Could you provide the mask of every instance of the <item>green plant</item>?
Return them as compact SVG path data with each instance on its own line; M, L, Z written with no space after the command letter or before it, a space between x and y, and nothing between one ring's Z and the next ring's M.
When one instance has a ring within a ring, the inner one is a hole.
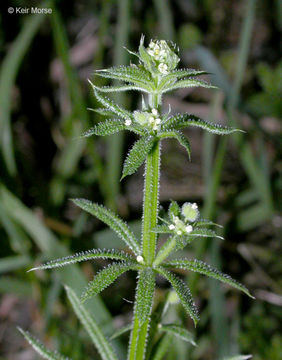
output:
M90 82L97 99L104 107L95 111L110 118L96 125L83 134L84 138L94 135L102 136L114 134L122 130L129 130L140 136L129 152L125 160L122 173L122 178L132 174L146 161L141 240L137 239L127 224L114 213L103 206L84 199L73 199L74 203L106 224L125 242L130 251L96 249L51 261L31 270L50 269L97 258L115 260L112 264L101 270L87 286L80 299L70 287L66 287L67 294L76 314L79 318L99 351L102 359L117 359L115 352L95 321L84 307L83 302L98 294L112 283L122 274L129 270L137 271L138 275L133 321L125 330L131 329L130 341L128 351L128 360L148 359L151 353L154 359L162 359L168 349L167 345L172 334L194 344L193 336L184 328L176 324L162 324L162 315L171 299L171 295L163 306L159 316L151 320L156 275L161 275L170 283L187 313L193 319L195 327L200 318L190 291L186 284L169 269L182 269L206 275L233 286L251 296L247 289L229 276L201 261L182 258L168 258L175 252L183 249L194 240L200 238L221 238L211 227L220 226L201 217L197 204L186 202L181 207L173 200L164 218L159 218L159 188L161 141L166 138L175 138L186 150L190 158L190 143L181 130L190 126L195 126L219 135L229 134L240 130L209 123L191 114L161 114L162 97L164 93L180 88L195 87L215 88L212 85L195 77L207 72L188 69L176 69L179 61L176 48L172 43L164 41L151 41L148 47L144 48L144 39L142 35L138 53L128 51L139 59L139 65L121 66L95 72L99 76L124 82L125 84L117 86L98 87ZM142 97L142 110L137 110L132 113L124 109L101 93L117 92L135 89L148 95L147 101ZM47 349L29 334L21 330L25 337L42 356L48 359L64 359L64 357ZM166 334L159 343L159 347L152 350L152 339L162 333ZM167 238L163 245L158 247L159 234L165 234ZM150 330L150 342L147 338Z

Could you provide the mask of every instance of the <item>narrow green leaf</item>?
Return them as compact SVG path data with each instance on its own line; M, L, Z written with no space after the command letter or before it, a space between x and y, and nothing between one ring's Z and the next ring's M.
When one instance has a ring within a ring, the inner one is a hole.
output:
M201 220L197 221L195 226L197 227L208 226L215 226L221 228L223 228L223 226L213 222L209 220L203 219L199 219Z
M157 226L151 230L152 232L157 233L173 233L173 231L169 229L170 228L166 225L159 225Z
M133 326L131 322L130 324L126 325L119 329L115 331L111 337L109 338L112 340L122 335L131 330L132 330Z
M164 131L166 129L177 129L179 130L190 126L199 127L209 132L220 135L226 135L239 131L243 132L242 131L242 130L224 126L206 121L201 119L194 115L188 114L178 114L176 115L171 117L164 123L163 127Z
M126 159L124 163L122 177L121 179L136 172L136 171L142 164L145 160L147 155L149 154L153 147L154 143L154 137L150 136L146 137L142 137L137 141L135 143L129 152Z
M169 74L163 77L158 87L158 89L162 90L163 89L167 86L174 84L177 80L183 78L183 77L187 77L203 75L208 74L206 71L202 71L193 69L178 69L180 70L176 70L170 71L170 73Z
M28 332L18 327L18 329L29 343L40 356L45 359L50 360L70 360L70 358L68 358L60 354L56 351L51 351L53 350L48 349L38 340L34 337Z
M94 249L88 251L82 252L59 259L49 261L47 263L31 269L29 271L50 269L55 268L62 267L67 265L76 263L84 261L92 260L97 258L108 259L112 259L126 261L130 261L134 262L136 258L122 251L117 250L113 249Z
M111 86L97 87L95 88L101 92L116 92L129 91L134 90L143 92L148 93L150 93L151 89L148 87L144 85L143 86L131 85L124 85L120 86Z
M109 110L125 120L130 119L132 120L133 118L132 114L128 111L122 108L111 100L111 99L105 97L101 95L99 91L97 90L96 86L89 81L93 89L94 93L95 96L100 103L108 110Z
M199 322L199 315L196 307L193 300L190 290L186 284L182 280L177 277L171 272L162 267L158 267L154 269L158 272L163 276L170 282L177 294L184 308L193 320L196 327L198 320Z
M177 139L180 144L186 149L188 155L189 161L191 158L191 151L190 144L188 140L183 134L178 131L167 131L159 134L160 138L173 138Z
M149 85L151 81L151 76L149 72L135 65L130 65L132 66L122 66L114 67L107 69L100 70L96 71L96 75L106 78L109 78L130 83L132 83L137 85L141 85L149 86Z
M200 80L193 79L189 78L191 79L186 79L180 80L173 84L169 85L162 90L162 93L165 93L174 90L182 88L198 87L211 88L218 89L218 87L212 85L204 81Z
M117 234L129 247L136 255L141 255L141 250L137 240L135 236L126 223L110 210L101 205L97 204L85 199L73 199L72 201L78 206L82 209L86 211L95 216L106 224L117 233Z
M171 201L170 206L169 204L168 214L171 221L173 221L175 216L179 216L180 212L180 208L177 202L175 201Z
M139 320L139 323L142 325L150 316L152 308L153 298L155 287L155 275L151 268L139 271L139 276L136 294L136 314Z
M249 296L249 297L254 298L249 292L247 288L245 286L233 279L228 275L223 273L209 265L201 261L195 259L191 261L187 260L179 259L180 260L175 260L167 262L164 266L179 268L196 272L221 281L230 285L243 292Z
M173 334L175 336L187 342L193 344L191 345L196 346L196 344L193 338L193 335L186 329L182 326L175 324L164 324L166 325L160 324L161 326L158 327L159 331Z
M108 109L100 108L92 109L94 108L87 108L87 110L98 113L99 115L104 116L116 116L116 113Z
M122 263L114 263L99 271L92 281L89 282L86 288L81 297L82 303L90 297L94 297L110 285L121 275L125 272L131 269L135 269L136 265L131 262L126 262Z
M100 355L103 360L117 360L117 357L115 353L113 348L102 332L100 327L93 318L90 314L85 308L75 293L74 290L67 286L65 286L68 298L77 316L86 330L94 344L98 350Z
M195 237L204 237L217 238L223 240L225 239L221 236L217 235L214 231L210 229L200 228L195 228L193 231L188 234L187 235L187 236L192 238Z
M81 137L89 137L93 135L102 136L111 135L116 133L127 128L126 124L125 126L125 121L120 119L110 119L112 120L107 120L99 123L82 134Z

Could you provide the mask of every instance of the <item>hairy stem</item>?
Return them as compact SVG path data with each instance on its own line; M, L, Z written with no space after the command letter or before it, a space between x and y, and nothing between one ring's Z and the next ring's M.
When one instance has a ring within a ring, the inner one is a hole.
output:
M159 181L160 159L160 142L158 139L153 147L152 151L147 155L146 164L144 188L143 213L142 236L142 247L145 264L152 266L155 258L156 245L157 241L157 234L151 231L157 224L159 201ZM146 341L150 325L150 317L141 325L139 321L135 310L134 314L133 327L131 334L130 344L128 356L128 360L142 360L145 358L146 350ZM160 103L161 102L160 95L156 94L149 95L149 103L152 108L159 109Z

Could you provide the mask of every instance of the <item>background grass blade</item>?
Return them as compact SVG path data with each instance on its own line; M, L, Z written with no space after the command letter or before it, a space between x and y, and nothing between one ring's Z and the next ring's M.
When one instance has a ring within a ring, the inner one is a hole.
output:
M71 303L74 310L77 316L80 320L85 329L89 335L94 344L97 348L103 360L117 360L117 356L115 354L114 350L111 345L102 332L99 326L90 314L81 303L81 302L75 293L74 290L67 286L65 287L67 294L68 298Z
M45 19L45 15L41 14L37 14L37 16L29 16L25 22L22 29L9 50L1 65L0 74L0 109L1 113L0 120L0 146L7 169L10 175L14 176L17 172L13 145L11 125L11 121L12 89L15 83L16 77L24 56L28 50L32 41L44 19ZM47 1L40 4L40 7L49 7L51 2Z

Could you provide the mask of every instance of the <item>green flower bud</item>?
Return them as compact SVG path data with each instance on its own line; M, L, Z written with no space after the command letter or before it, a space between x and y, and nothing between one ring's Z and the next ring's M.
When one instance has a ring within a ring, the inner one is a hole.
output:
M182 214L186 221L193 222L194 222L198 219L200 214L196 203L191 203L187 202L183 204L182 209Z

